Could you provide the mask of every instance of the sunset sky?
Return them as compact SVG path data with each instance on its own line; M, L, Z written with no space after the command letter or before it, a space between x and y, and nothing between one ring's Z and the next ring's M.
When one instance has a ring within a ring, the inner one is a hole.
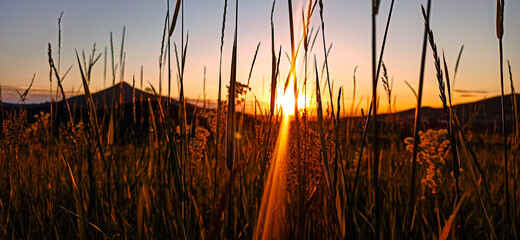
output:
M126 53L125 81L131 84L133 74L139 79L140 66L144 65L144 78L158 88L159 82L159 59L163 25L166 12L166 1L110 0L91 0L87 1L69 0L1 0L0 5L0 80L4 101L17 102L18 96L15 89L21 90L29 84L32 77L36 73L36 80L27 102L39 102L48 101L49 69L47 58L47 43L51 43L57 57L58 16L64 11L62 23L62 71L74 65L64 82L66 90L78 89L81 83L74 50L90 52L94 43L101 54L109 43L109 34L113 31L116 63L118 59L123 26L126 27L125 49ZM433 2L431 23L439 49L444 50L452 76L460 46L465 45L455 86L456 90L468 91L455 93L454 103L472 101L500 94L498 43L495 31L496 0L438 0ZM366 108L366 100L371 90L370 1L352 0L324 0L325 31L327 44L333 43L329 60L331 77L334 81L335 96L340 86L344 86L346 103L350 106L353 86L352 76L354 68L358 65L356 99L365 98L361 106ZM202 95L203 71L207 67L207 97L215 100L217 96L220 35L224 0L193 0L185 2L184 30L189 32L189 42L185 78L186 95L193 100ZM397 0L395 4L384 58L390 77L394 82L393 94L397 95L397 109L402 110L414 107L414 96L404 82L406 80L416 89L418 84L421 45L424 26L420 8L427 1L407 0ZM245 83L257 43L261 44L251 83L253 93L262 100L268 95L271 63L270 52L270 14L272 0L242 0L239 4L238 49L238 81ZM519 90L520 80L520 0L505 0L504 46L506 93L510 92L509 75L507 71L507 60L511 61L513 77ZM290 54L290 41L287 1L277 0L275 11L275 46L282 45L282 51ZM226 27L223 63L223 84L228 85L234 25L235 1L229 1ZM429 48L423 105L440 106L437 82ZM94 68L91 90L100 90L105 87L103 78L104 56ZM383 0L377 20L379 47L391 0ZM307 1L293 1L297 36L301 35L301 9L306 6ZM323 44L319 36L312 57L315 53L320 63L323 58ZM282 77L286 76L290 64L282 52ZM174 97L179 96L174 69L171 89ZM179 24L172 39L179 45L181 29ZM316 29L319 25L319 12L315 11L312 24ZM386 99L380 86L381 106L384 111ZM111 82L111 71L107 70L107 88ZM176 65L172 41L172 67ZM167 83L163 81L163 94L167 94Z

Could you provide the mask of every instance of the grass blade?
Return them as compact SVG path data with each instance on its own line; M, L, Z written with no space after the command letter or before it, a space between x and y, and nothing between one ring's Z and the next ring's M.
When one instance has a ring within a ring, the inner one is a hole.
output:
M451 88L454 89L455 87L455 82L458 71L459 65L464 48L464 45L462 45L459 51L459 52L456 63L454 72L453 81Z
M506 119L505 106L504 86L503 61L503 45L502 40L504 32L503 26L504 16L504 0L497 0L497 10L496 29L497 37L499 41L499 55L500 73L501 95L501 123L503 138L503 148L504 170L504 181L505 185L504 188L504 192L506 199L506 212L508 228L510 228L511 224L510 198L509 193L508 160L508 150L507 141L506 124L505 117Z
M168 32L169 36L171 37L174 31L178 17L181 4L182 0L177 0L176 3L174 12L172 20L169 31Z
M213 194L214 198L213 203L215 206L217 198L217 183L216 185L218 174L218 163L220 159L220 153L219 148L221 139L220 135L221 115L222 109L221 105L222 81L222 58L224 41L225 27L226 20L227 4L227 0L224 0L224 9L223 13L222 26L220 42L219 68L219 80L218 87L217 110L217 125L216 129L215 154L214 179L214 184L215 182Z
M418 150L419 136L418 134L419 130L419 126L421 119L421 111L422 99L424 80L425 64L427 45L427 38L429 30L429 24L431 4L431 0L428 0L427 5L427 12L425 15L426 20L424 33L423 40L422 52L421 57L421 67L420 71L418 92L417 99L417 103L415 112L415 116L413 137L414 141L413 145L412 162L412 168L410 182L410 193L408 203L408 213L407 220L406 231L409 231L409 238L412 238L413 234L413 226L412 222L416 199L415 192L415 185L417 157Z

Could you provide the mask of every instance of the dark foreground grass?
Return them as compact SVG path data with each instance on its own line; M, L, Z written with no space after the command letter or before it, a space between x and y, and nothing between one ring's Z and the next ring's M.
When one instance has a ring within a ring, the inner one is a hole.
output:
M222 74L219 70L218 109L201 108L188 104L184 95L184 75L188 49L188 36L184 37L184 21L183 0L177 0L172 17L168 9L165 20L160 60L161 71L168 70L168 96L173 75L180 86L178 101L162 97L162 75L158 94L152 84L146 98L137 99L134 77L131 103L123 103L123 96L113 96L110 105L97 105L90 90L90 73L103 54L96 54L95 44L89 57L76 54L86 101L86 106L69 105L62 82L67 74L60 73L60 53L56 67L50 43L48 51L51 87L58 90L50 111L30 116L24 104L4 110L0 97L2 131L0 141L0 239L253 239L272 235L256 232L263 194L269 168L275 160L273 153L279 133L288 135L286 159L288 168L280 174L287 192L283 203L286 219L276 223L280 232L279 239L348 239L352 238L417 239L517 239L520 210L516 208L519 194L518 143L518 118L512 76L509 71L514 104L507 106L502 90L502 132L472 128L472 121L461 122L451 103L450 77L444 54L441 60L430 24L430 0L424 11L425 25L415 118L408 122L389 110L387 115L378 114L376 96L381 65L383 69L382 83L389 103L394 102L383 55L393 7L392 0L380 51L377 56L375 30L380 1L372 1L372 98L366 118L354 116L360 103L347 106L339 100L347 93L340 88L335 107L332 103L334 88L329 74L323 17L327 10L323 1L310 1L306 13L302 11L303 26L294 26L297 14L293 15L292 1L288 0L291 47L289 72L280 69L282 46L276 51L273 16L277 2L273 1L271 13L271 67L270 101L265 107L255 99L253 115L245 113L249 80L255 80L253 70L259 46L253 60L247 84L240 83L237 76L239 16L238 0L235 4L234 38L230 66L222 60L227 4L224 0L219 69L229 67L231 71L227 92L222 89ZM445 122L429 129L422 127L421 106L423 91L439 91L443 105ZM286 132L281 129L282 111L276 107L278 86L295 93L295 113ZM433 53L439 89L423 89L428 40ZM115 63L113 40L111 34L112 83L116 86L116 72L119 67L121 82L124 78L124 29L118 67ZM172 73L170 58L170 38L175 34L181 35L180 56L174 41L177 74ZM502 53L503 1L497 6L497 35ZM298 107L297 98L307 91L307 83L311 84L311 105ZM320 10L319 29L311 27L314 9ZM312 50L320 30L322 35L323 52ZM511 120L514 134L506 134L505 122ZM317 56L323 56L323 71L319 74ZM303 27L303 37L294 36L297 27ZM505 107L511 107L514 117L507 117ZM30 86L21 96L21 103L30 92ZM304 67L303 74L296 71L301 63ZM322 96L328 87L329 99ZM298 58L302 42L304 54ZM106 72L107 50L105 46L105 76ZM368 130L374 131L367 142ZM296 84L289 86L291 76ZM179 17L181 28L176 27ZM453 80L458 68L458 59ZM141 89L143 76L141 67Z

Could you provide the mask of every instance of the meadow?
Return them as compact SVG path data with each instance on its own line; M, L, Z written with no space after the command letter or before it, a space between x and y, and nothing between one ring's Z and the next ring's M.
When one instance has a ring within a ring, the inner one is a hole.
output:
M424 29L419 86L409 86L417 101L416 108L408 115L378 109L380 101L396 102L383 58L387 34L391 20L394 0L388 9L380 9L380 0L372 0L372 52L372 94L370 98L345 106L345 94L355 99L356 92L334 91L329 72L326 24L323 19L324 1L310 0L303 13L293 12L292 1L288 0L291 47L287 57L291 69L280 69L280 62L286 60L274 36L275 23L271 20L271 42L267 44L272 57L270 79L269 102L261 102L251 93L250 82L259 47L252 60L248 79L237 79L237 44L238 19L226 19L227 11L239 11L239 0L235 9L228 9L226 0L223 11L220 68L232 68L229 81L219 74L218 100L212 103L204 97L195 103L186 101L184 90L185 61L189 56L189 41L182 24L184 14L181 0L176 0L164 23L160 68L168 73L161 76L159 88L143 82L143 76L134 76L131 83L124 83L124 29L119 55L112 42L107 51L99 53L94 43L93 50L76 52L74 67L80 68L83 96L68 98L62 84L70 69L60 69L61 39L56 46L48 45L50 96L59 96L61 100L38 106L24 103L32 87L20 93L20 104L3 104L0 97L2 131L0 136L0 239L518 239L520 234L519 179L519 122L511 67L502 58L502 48L504 0L497 0L497 48L500 52L500 73L495 82L501 84L502 94L493 107L499 115L485 116L480 109L462 117L460 108L452 104L451 83L456 79L462 48L455 66L449 67L443 53L439 50L429 23L432 0L427 0L423 9ZM444 106L433 116L439 121L428 123L422 103L425 67L435 68L439 96ZM104 65L114 85L102 94L90 92L91 70ZM234 24L234 39L231 64L222 61L226 20ZM375 25L379 11L389 11L384 36L376 36ZM157 94L173 83L179 85L179 93ZM169 42L173 34L181 35L181 43ZM425 59L432 57L435 65L426 67ZM311 19L319 19L321 26L310 26ZM278 5L286 2L274 0L271 15ZM303 18L302 26L293 25L296 18ZM295 28L304 29L301 36L295 36ZM323 45L315 45L316 38L322 39ZM323 62L317 62L316 55L323 56ZM384 94L378 96L378 88L383 88ZM489 120L483 129L482 119Z

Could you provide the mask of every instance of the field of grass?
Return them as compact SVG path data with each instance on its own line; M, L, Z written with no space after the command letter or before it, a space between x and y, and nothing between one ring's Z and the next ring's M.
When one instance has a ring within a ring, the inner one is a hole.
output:
M456 75L458 64L451 70L439 51L429 24L431 0L422 8L425 22L419 86L410 86L417 98L415 117L408 122L390 110L382 115L377 106L380 101L395 102L383 57L388 27L391 23L392 1L381 46L377 46L375 25L380 9L378 0L373 0L372 19L372 68L372 95L369 108L359 117L360 103L344 106L344 96L355 92L334 91L329 74L323 1L310 1L304 12L293 15L292 1L288 0L291 46L290 69L280 69L281 49L275 42L273 21L271 43L262 43L269 46L272 57L270 100L267 104L260 103L250 92L249 79L242 83L237 80L237 19L226 19L227 10L239 12L238 0L235 9L224 8L220 51L222 56L226 21L231 21L235 31L231 64L220 61L220 67L232 67L229 81L219 76L217 109L209 108L205 98L195 105L187 102L184 95L184 69L189 40L184 34L182 0L178 0L165 20L160 66L169 73L160 79L159 92L150 83L147 95L136 88L140 76L133 78L131 98L118 91L102 104L89 89L91 70L108 63L113 85L119 70L120 82L124 77L124 30L119 57L115 54L113 41L105 52L76 53L84 91L83 102L68 100L61 83L69 71L59 71L60 48L48 48L50 72L51 96L58 95L63 100L51 103L35 116L28 116L29 108L23 103L31 88L20 95L22 104L5 110L0 98L2 131L0 137L0 239L429 239L518 239L520 235L519 139L517 103L511 70L506 67L502 59L503 1L497 0L497 37L500 53L501 104L496 107L502 114L494 129L472 129L472 121L461 117L452 105L451 83ZM437 75L439 95L443 104L441 121L432 128L426 128L421 113L425 59L433 56ZM168 91L168 96L158 96L163 83L170 89L172 79L180 85L178 100ZM182 43L169 43L173 34L181 34ZM320 19L321 26L310 27L310 19ZM294 36L294 28L303 28L303 36ZM303 26L294 26L293 19L303 18ZM323 40L323 46L313 45L317 36ZM297 98L308 96L302 92L313 93L310 101ZM377 96L377 87L384 88L385 95ZM510 82L511 96L503 92ZM285 1L273 2L272 11ZM316 55L325 56L323 63L317 62ZM281 78L281 71L289 72L287 79ZM255 68L256 52L249 71ZM334 102L322 101L323 94Z

